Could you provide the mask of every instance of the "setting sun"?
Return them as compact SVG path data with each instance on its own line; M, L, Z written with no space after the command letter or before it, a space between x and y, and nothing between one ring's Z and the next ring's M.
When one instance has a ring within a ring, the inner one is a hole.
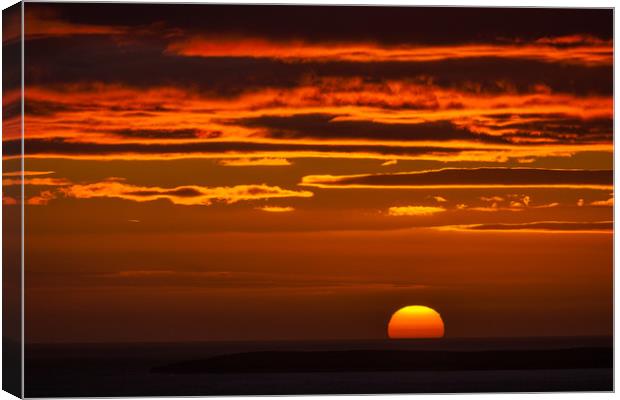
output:
M423 306L415 305L413 306L407 306L400 309L393 314L388 324L388 334L389 338L394 339L421 338L440 338L444 336L444 323L439 313L429 307Z

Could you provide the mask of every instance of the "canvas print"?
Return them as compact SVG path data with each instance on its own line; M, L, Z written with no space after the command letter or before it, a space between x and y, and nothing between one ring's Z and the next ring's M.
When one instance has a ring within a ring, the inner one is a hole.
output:
M25 2L3 11L3 221L5 390L25 397L164 396L592 391L613 391L613 9L249 5Z

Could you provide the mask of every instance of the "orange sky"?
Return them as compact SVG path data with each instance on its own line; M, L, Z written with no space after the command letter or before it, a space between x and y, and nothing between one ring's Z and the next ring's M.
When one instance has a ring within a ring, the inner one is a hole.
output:
M611 14L610 10L371 8L359 7L191 6L95 4L26 4L25 174L20 178L20 87L8 84L4 92L4 210L16 210L21 182L25 192L27 341L225 340L383 338L392 312L410 303L431 306L443 315L447 336L607 335L612 329L613 114ZM9 35L2 45L10 52L20 41Z

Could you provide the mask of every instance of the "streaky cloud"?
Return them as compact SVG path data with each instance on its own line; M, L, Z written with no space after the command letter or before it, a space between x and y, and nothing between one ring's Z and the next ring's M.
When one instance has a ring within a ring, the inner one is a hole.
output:
M388 208L388 215L393 216L427 216L446 211L445 207L427 206L413 206L396 206Z
M513 223L481 224L454 226L437 227L437 229L458 230L483 231L542 231L565 232L585 232L589 231L596 232L613 232L613 221L578 222L560 221L536 221L538 222L520 223Z
M324 188L378 188L382 189L391 188L397 189L416 188L458 188L491 187L541 187L592 188L609 189L613 184L613 171L609 170L538 169L534 168L473 168L469 169L447 168L445 169L410 172L336 176L328 175L311 175L303 177L300 185Z
M292 164L289 160L282 158L227 158L227 159L218 160L218 164L222 166L234 167L259 166L289 166Z
M66 197L82 199L99 198L115 198L139 202L155 201L164 199L178 205L209 205L216 201L232 204L241 201L261 200L275 198L283 198L298 197L305 198L312 197L313 193L309 191L300 191L285 189L278 186L271 186L264 184L239 185L228 187L181 186L172 188L152 187L132 185L116 179L111 179L100 182L85 184L76 184L58 190Z

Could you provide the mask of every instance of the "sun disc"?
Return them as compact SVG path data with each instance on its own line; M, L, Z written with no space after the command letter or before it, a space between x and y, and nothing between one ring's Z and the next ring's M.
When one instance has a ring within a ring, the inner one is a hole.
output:
M388 324L388 337L392 339L432 338L440 338L444 336L444 324L440 314L436 311L429 307L417 305L413 305L404 307L396 311L392 316Z

